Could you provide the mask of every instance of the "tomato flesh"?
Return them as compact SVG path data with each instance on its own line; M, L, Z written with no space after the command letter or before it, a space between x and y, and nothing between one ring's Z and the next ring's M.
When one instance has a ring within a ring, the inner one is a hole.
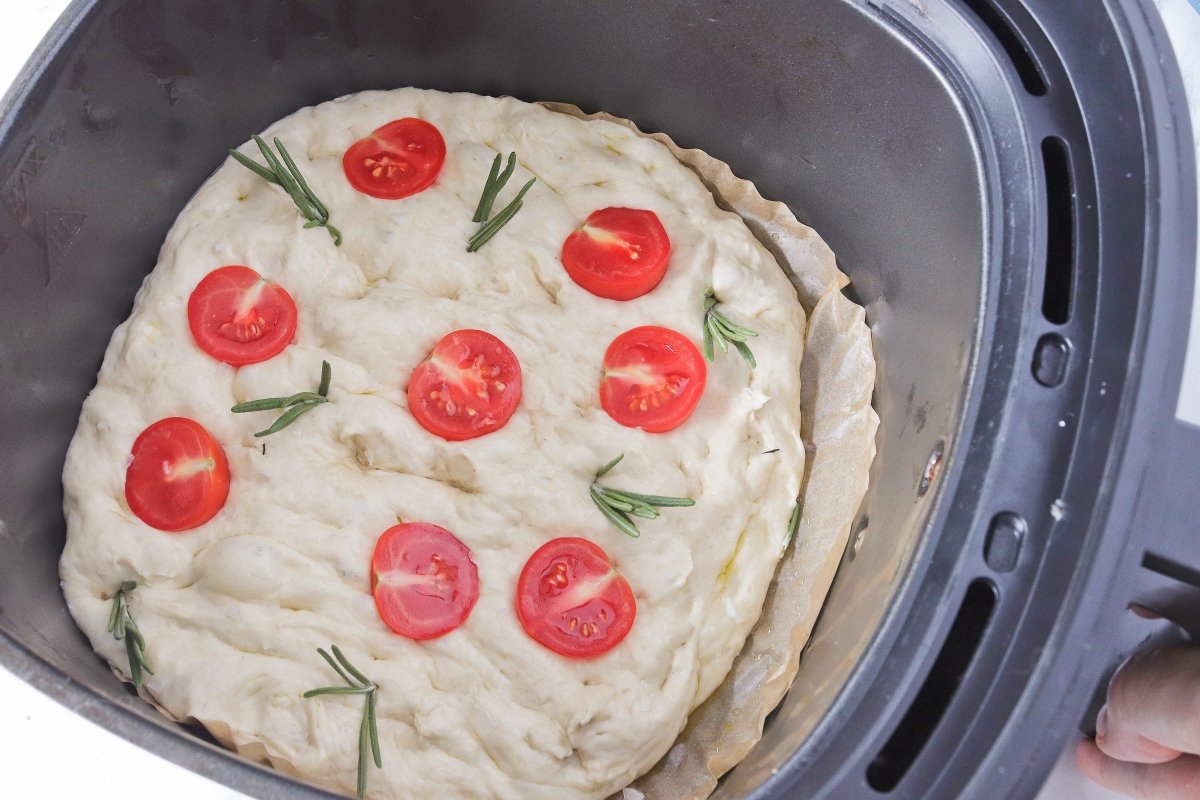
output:
M563 656L582 659L600 656L615 647L631 630L636 614L636 602L628 581L616 571L604 550L588 540L574 537L553 539L535 551L524 566L518 582L516 602L519 620L529 636L542 645Z
M219 512L228 497L230 477L227 459L222 447L202 425L188 418L170 417L158 421L146 428L133 443L125 481L125 498L130 510L146 524L160 530L174 532L194 528L207 522Z
M377 541L371 562L372 592L380 618L393 632L414 640L426 640L442 636L458 627L467 619L479 596L479 582L477 568L466 545L445 528L425 522L402 523L386 530Z
M670 252L670 240L657 215L649 210L613 207L592 211L583 225L569 235L562 246L561 259L567 274L581 287L598 296L618 300L629 300L645 294L657 286L666 273Z
M348 181L358 191L372 197L393 200L416 194L432 185L441 169L446 155L445 141L437 128L424 120L409 117L392 121L380 127L368 136L355 142L343 156L343 169Z
M688 338L673 330L656 326L642 326L618 335L605 352L600 392L601 406L618 424L655 433L669 431L679 426L692 414L702 395L706 381L706 366L700 351Z
M195 342L207 354L230 365L239 366L265 361L278 354L290 344L295 334L297 323L297 308L290 294L279 285L265 280L254 270L239 264L217 268L202 279L190 295L188 303L188 321Z
M413 372L407 390L410 409L419 424L431 433L451 441L459 441L481 436L503 427L515 412L522 393L522 374L518 358L499 338L480 330L457 330L443 337L430 354Z

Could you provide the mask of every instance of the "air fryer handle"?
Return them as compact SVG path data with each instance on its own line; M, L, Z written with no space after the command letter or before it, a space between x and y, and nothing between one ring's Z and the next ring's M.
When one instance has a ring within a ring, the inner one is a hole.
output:
M1096 689L1091 705L1081 722L1081 732L1091 736L1096 713L1105 701L1108 680L1120 664L1133 653L1170 644L1189 643L1200 646L1200 428L1179 420L1174 420L1160 450L1154 457L1144 474L1134 523L1145 536L1137 578L1128 595L1129 605L1135 611L1116 623L1119 630L1117 648L1105 677Z

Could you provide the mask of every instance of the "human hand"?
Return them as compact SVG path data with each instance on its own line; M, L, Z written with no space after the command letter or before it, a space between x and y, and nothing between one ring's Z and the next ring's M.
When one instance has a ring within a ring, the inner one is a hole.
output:
M1076 762L1082 772L1093 781L1112 790L1140 800L1200 800L1200 648L1173 646L1136 654L1120 667L1109 684L1107 702L1098 714L1096 739L1082 741L1076 749Z

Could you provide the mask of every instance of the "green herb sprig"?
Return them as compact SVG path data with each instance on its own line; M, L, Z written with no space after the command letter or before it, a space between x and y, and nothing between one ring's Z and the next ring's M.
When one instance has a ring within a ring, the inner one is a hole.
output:
M138 585L133 581L125 581L120 586L114 596L107 629L117 641L124 641L132 680L135 687L141 689L143 682L143 672L154 674L145 653L146 643L131 614L129 607L129 596Z
M287 192L300 212L308 220L304 228L324 227L334 240L335 247L342 244L342 233L330 221L330 213L327 207L319 200L306 181L292 158L279 138L273 140L279 155L274 154L261 137L255 135L253 139L259 148L268 166L264 167L235 149L228 151L237 162L269 182L280 186Z
M321 378L317 392L301 392L285 397L273 397L239 403L231 408L232 413L241 413L288 408L268 429L254 433L254 437L263 437L277 432L285 428L306 412L318 405L328 402L327 397L331 380L331 366L327 361L323 361Z
M601 485L597 482L623 459L622 453L608 463L597 472L590 486L590 494L593 501L604 516L621 531L636 539L641 533L630 516L646 519L655 519L660 516L659 507L689 507L695 505L695 501L689 498L649 495L610 488Z
M501 171L502 158L498 153L494 160L472 221L483 224L468 241L467 252L475 252L498 233L522 208L524 196L535 182L537 178L531 178L519 191L514 199L493 217L489 220L492 208L498 194L505 186L515 170L516 162L516 153L509 154L506 167Z
M358 738L359 750L357 788L357 797L361 800L365 797L369 751L377 768L382 768L377 721L377 685L370 680L351 664L336 645L331 645L332 656L321 647L317 651L321 656L347 685L312 689L302 695L306 699L322 695L365 695L364 710Z
M734 346L742 357L752 369L756 367L756 361L746 342L748 338L757 337L758 333L750 329L732 322L716 308L719 302L716 298L713 289L709 288L705 291L704 309L705 313L703 335L703 350L706 360L712 362L715 356L714 340L723 353L727 353L730 343Z

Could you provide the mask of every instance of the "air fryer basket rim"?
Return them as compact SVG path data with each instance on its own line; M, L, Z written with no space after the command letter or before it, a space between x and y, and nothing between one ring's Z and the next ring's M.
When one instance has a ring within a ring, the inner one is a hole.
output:
M960 718L931 740L930 750L950 751L935 737L980 730L984 722L1001 722L1002 733L993 747L976 736L937 770L918 758L905 781L926 787L926 796L1032 795L1075 719L1102 666L1084 662L1075 650L1082 642L1105 642L1102 620L1118 611L1125 598L1104 591L1132 580L1136 565L1123 552L1137 549L1140 533L1130 533L1142 477L1163 433L1163 421L1172 418L1187 327L1191 267L1184 266L1194 252L1195 178L1181 85L1173 63L1158 58L1166 44L1160 23L1149 0L1111 0L1103 15L1136 69L1127 78L1147 138L1138 157L1146 179L1138 198L1145 209L1143 268L1129 279L1139 304L1116 326L1129 335L1114 348L1130 357L1119 405L1092 415L1098 377L1078 366L1070 396L1053 407L1040 399L1028 404L1033 415L1058 413L1063 408L1112 424L1097 423L1062 443L1065 457L1047 467L1065 476L1062 498L1076 482L1090 486L1077 494L1094 500L1084 509L1067 505L1068 518L1048 528L1062 535L1091 529L1072 564L1069 590L1046 618L1039 642L1046 656L1033 661L1033 673L1006 697L984 685L999 673L969 675L950 714ZM997 493L1006 473L999 447L967 447L974 428L992 418L1020 434L1009 408L1031 387L1007 388L1019 382L1043 333L1064 333L1079 350L1109 342L1087 324L1114 317L1101 292L1094 316L1056 327L1030 323L1025 314L1010 331L999 329L997 303L979 323L984 342L1010 343L1015 352L973 381L974 394L961 417L962 455L952 455L930 498L938 527L961 527L966 532L954 548L935 550L930 536L922 544L897 601L830 711L811 737L776 766L777 774L752 789L741 785L749 771L737 771L720 789L757 798L799 796L841 798L874 795L864 782L862 768L894 727L937 652L917 653L894 646L897 635L916 621L927 624L923 649L936 652L966 584L985 574L1006 599L1021 589L1034 592L1047 577L1032 571L1023 582L990 574L977 546L996 507L979 502L986 493ZM953 64L948 32L962 33L968 16L951 0L924 8L891 0L841 0L868 13L937 64L973 113L985 151L1009 136L1020 144L1006 164L1028 170L1041 161L1034 149L1042 132L1088 130L1095 135L1086 162L1125 142L1094 125L1103 112L1094 82L1066 78L1067 71L1050 66L1054 91L1066 84L1080 119L1065 121L1037 101L996 99L1018 84L998 53L993 64ZM261 798L333 796L301 786L212 745L174 734L173 725L117 705L40 659L0 626L0 662L58 701L138 745ZM103 0L74 0L0 105L0 144L8 140L18 115L33 95L52 89L45 77L56 60L65 60ZM1038 203L997 193L990 196L989 222L998 233L1008 224L1029 238L1026 242L993 237L992 260L1006 264L1002 253L1029 261L1044 245ZM1008 10L1035 51L1052 42L1061 47L1064 19L1047 8L1039 12L1044 30L1017 4L996 0ZM1040 293L1036 269L1013 291L1026 306ZM998 153L983 153L990 186L1001 185ZM978 697L985 707L974 715L961 710L963 698ZM1114 175L1095 175L1106 199ZM1003 408L987 407L1004 386ZM872 694L872 680L896 672ZM887 690L893 696L885 709L875 701ZM1077 65L1079 47L1061 57ZM985 713L1007 703L1003 716ZM1031 176L1034 186L1045 187L1040 175Z

